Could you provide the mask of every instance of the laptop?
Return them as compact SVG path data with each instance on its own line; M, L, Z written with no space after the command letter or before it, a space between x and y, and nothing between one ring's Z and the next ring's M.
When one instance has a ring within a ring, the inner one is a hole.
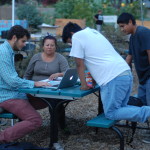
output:
M71 69L73 68L69 69L65 72L65 73L62 79L60 81L59 79L61 78L58 78L58 80L47 81L53 86L49 87L45 87L47 88L54 89L54 90L66 88L71 87L75 85L78 79L78 74L76 69Z

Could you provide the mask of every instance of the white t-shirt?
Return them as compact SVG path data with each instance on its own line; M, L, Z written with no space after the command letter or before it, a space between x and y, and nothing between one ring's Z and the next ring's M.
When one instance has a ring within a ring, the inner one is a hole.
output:
M122 57L118 54L110 43L104 36L94 29L87 28L85 29L80 31L72 35L72 46L71 50L70 55L71 56L78 58L84 59L84 61L85 65L90 72L92 76L97 83L97 84L101 86L106 84L113 79L123 72L130 69L128 65Z

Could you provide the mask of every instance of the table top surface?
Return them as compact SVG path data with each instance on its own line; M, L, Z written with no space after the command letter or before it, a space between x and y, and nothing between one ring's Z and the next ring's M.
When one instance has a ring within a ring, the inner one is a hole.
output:
M34 94L38 94L53 95L67 96L76 97L82 97L97 91L99 90L99 86L98 85L94 88L89 90L83 91L85 90L80 90L80 86L76 86L62 89L55 90L48 88L33 88L19 89L19 92L23 93Z

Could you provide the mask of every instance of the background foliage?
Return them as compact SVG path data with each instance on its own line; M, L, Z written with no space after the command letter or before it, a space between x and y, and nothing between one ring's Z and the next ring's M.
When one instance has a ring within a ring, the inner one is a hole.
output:
M137 20L141 18L141 8L140 10L141 4L141 0L15 0L16 2L17 7L21 7L22 8L18 8L18 12L17 15L19 19L28 19L30 27L37 28L38 25L44 20L45 23L55 24L54 23L55 18L63 18L70 19L68 18L77 19L85 19L86 21L86 25L94 28L95 22L93 18L93 17L97 12L100 8L103 12L103 15L118 15L123 12L125 11L134 14ZM51 15L50 13L39 14L39 13L36 9L37 7L41 7L42 5L45 7L55 7L55 15ZM0 5L9 4L11 4L11 0L0 0ZM146 14L146 10L143 6L144 14ZM32 5L32 6L28 8L28 5Z
M96 0L61 0L63 1L59 1L54 5L56 10L55 18L67 18L82 19L86 19L86 25L92 27L94 26L94 21L93 17L97 12L100 8L102 11L104 16L105 15L118 15L122 13L123 12L128 12L134 14L134 15L136 19L140 19L141 16L140 1L129 1L129 0L125 3L121 3L122 1L120 0L116 1L118 0L112 1L114 0L102 0L101 2ZM146 10L143 6L144 14L146 14Z
M20 20L24 20L24 19L28 20L29 26L29 27L33 28L37 28L38 25L42 24L43 20L43 19L40 15L35 6L31 4L22 5L24 4L20 5L19 5L16 12L18 17Z

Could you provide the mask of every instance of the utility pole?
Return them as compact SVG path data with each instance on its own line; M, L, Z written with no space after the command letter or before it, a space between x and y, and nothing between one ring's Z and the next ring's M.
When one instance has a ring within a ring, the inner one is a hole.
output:
M14 26L15 18L15 0L12 0L12 26Z
M141 11L141 17L142 27L143 25L143 0L140 1Z

